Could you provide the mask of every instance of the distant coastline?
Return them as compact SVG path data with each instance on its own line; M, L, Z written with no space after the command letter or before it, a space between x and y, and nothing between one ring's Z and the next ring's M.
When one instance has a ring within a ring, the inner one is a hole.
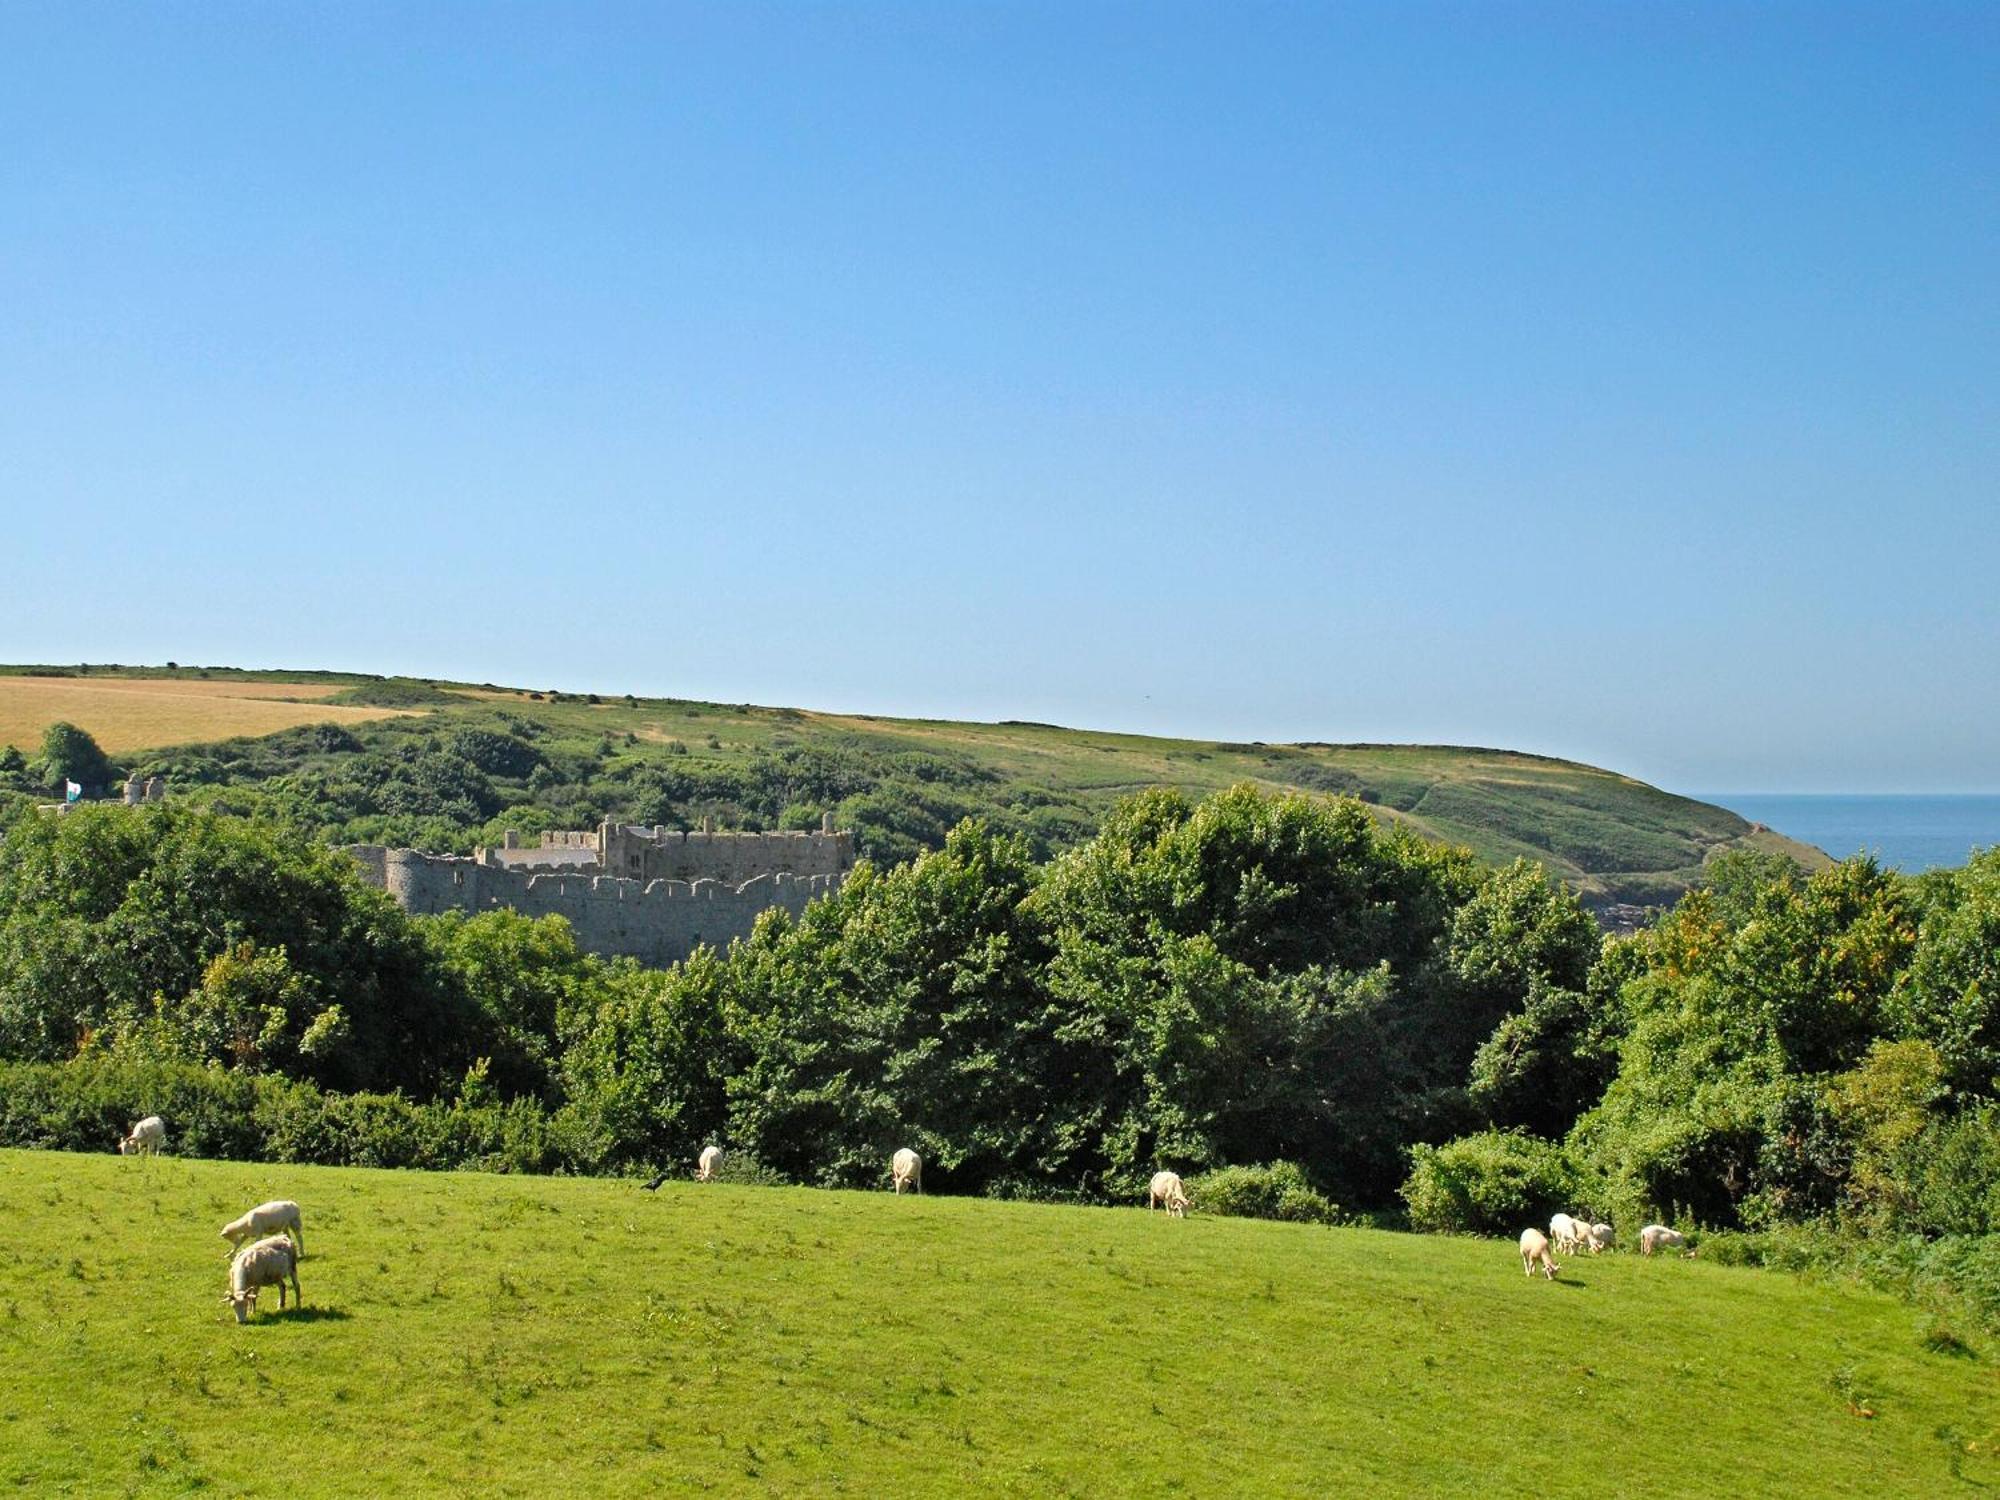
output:
M1699 799L1726 808L1789 837L1816 846L1838 860L1863 851L1873 853L1884 865L1911 873L1964 864L1972 850L2000 844L2000 794L1833 794L1703 793Z

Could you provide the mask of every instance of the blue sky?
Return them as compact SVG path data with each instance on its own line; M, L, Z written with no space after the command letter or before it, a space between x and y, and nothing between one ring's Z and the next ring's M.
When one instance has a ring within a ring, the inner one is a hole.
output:
M2000 790L2000 412L2000 7L951 5L0 7L0 659L317 666L943 717L1016 718L1225 738L1462 741L1579 757L1684 790Z

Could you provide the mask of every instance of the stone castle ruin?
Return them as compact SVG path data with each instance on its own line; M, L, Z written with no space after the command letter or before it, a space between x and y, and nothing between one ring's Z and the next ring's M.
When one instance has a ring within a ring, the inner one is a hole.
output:
M505 907L531 917L559 915L568 920L580 948L602 956L627 956L659 968L686 958L700 942L724 948L731 939L749 934L758 914L776 905L798 915L810 900L835 890L855 861L853 832L835 830L829 813L818 832L748 832L682 831L606 822L596 830L544 832L538 844L526 846L511 831L498 848L483 847L467 858L366 844L347 847L367 878L412 914L473 913Z

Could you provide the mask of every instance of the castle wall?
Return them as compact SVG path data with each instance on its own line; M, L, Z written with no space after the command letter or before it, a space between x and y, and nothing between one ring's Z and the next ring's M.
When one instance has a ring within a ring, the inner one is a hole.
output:
M430 915L457 910L470 914L505 907L535 918L556 914L568 920L580 948L604 956L629 956L654 967L684 960L699 942L725 948L733 938L748 936L759 913L776 905L797 914L813 899L839 888L840 876L778 872L738 882L718 879L629 879L601 875L527 872L466 858L363 845L348 847L368 880L387 890L407 912Z
M652 829L637 825L606 824L601 833L602 865L606 873L645 879L693 880L707 877L735 884L778 874L839 876L854 864L855 855L852 831L717 832Z

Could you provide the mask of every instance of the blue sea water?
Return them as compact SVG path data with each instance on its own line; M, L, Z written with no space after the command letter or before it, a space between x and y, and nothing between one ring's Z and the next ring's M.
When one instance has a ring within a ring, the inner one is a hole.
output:
M1699 797L1840 858L1862 851L1872 852L1883 865L1912 873L1964 864L1972 848L2000 845L2000 795L1920 795L1706 794Z

